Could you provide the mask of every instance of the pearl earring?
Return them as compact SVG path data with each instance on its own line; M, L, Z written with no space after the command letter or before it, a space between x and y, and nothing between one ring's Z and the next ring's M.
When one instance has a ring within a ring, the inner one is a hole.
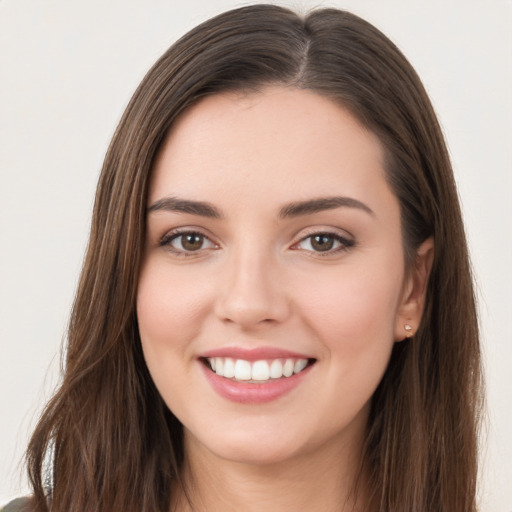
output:
M412 326L408 324L406 324L405 323L404 328L406 332L406 336L407 338L411 338L413 334L412 331Z

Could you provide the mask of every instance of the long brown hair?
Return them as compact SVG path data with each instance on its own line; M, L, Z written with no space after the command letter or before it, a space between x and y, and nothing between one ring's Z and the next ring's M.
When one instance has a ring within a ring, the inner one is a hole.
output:
M201 97L231 90L256 90L270 83L309 89L344 105L369 129L378 135L385 149L387 177L401 205L404 254L409 266L414 265L415 250L429 235L435 238L435 253L422 322L414 339L395 346L387 371L373 397L364 457L372 499L380 511L469 512L476 510L477 440L481 392L479 339L471 272L457 194L447 150L435 114L419 78L400 51L376 28L349 12L332 9L315 10L303 18L278 6L257 5L226 12L198 26L173 45L146 75L124 113L108 151L98 185L89 243L70 322L63 384L47 406L31 440L27 457L36 511L47 511L49 500L54 511L168 511L171 498L171 483L179 479L183 456L182 427L162 401L150 377L142 355L135 310L138 275L144 245L146 197L151 170L156 153L177 116Z

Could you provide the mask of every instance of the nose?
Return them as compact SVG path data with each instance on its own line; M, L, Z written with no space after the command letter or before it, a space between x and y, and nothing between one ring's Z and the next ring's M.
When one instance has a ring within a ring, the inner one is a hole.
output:
M219 280L220 284L216 302L216 315L222 322L234 324L245 330L257 329L267 325L271 325L281 323L287 319L290 313L290 307L283 281L283 275L275 258L266 252L247 249L239 251L226 261L224 270Z

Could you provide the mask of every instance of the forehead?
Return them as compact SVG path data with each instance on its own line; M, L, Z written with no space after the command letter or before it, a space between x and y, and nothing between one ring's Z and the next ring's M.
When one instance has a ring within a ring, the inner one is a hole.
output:
M345 109L331 100L308 90L280 87L269 87L257 93L224 93L202 99L183 114L172 127L156 159L152 175L149 200L155 200L166 194L176 194L202 200L217 196L221 198L231 191L242 201L256 198L279 202L294 201L313 196L331 195L335 192L353 196L390 193L385 177L383 148L378 138L364 127Z

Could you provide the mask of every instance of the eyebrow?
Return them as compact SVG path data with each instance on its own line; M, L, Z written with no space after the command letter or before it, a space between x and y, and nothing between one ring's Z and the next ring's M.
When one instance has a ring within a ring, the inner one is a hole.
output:
M192 214L209 218L218 219L222 217L220 211L210 203L201 201L197 201L182 199L170 196L158 200L147 209L148 213L162 210L169 211Z
M343 207L356 208L374 216L376 214L367 205L357 199L341 196L334 196L289 203L281 208L279 214L280 219L291 218L300 216ZM223 218L222 212L209 202L182 199L171 196L167 196L158 200L147 209L148 213L159 211L167 211L191 214L214 219L219 219Z
M281 218L287 218L320 212L322 211L335 209L341 207L346 207L359 209L373 216L375 215L372 209L362 202L356 199L349 197L336 196L332 197L327 197L291 203L285 206L281 209L279 214Z

